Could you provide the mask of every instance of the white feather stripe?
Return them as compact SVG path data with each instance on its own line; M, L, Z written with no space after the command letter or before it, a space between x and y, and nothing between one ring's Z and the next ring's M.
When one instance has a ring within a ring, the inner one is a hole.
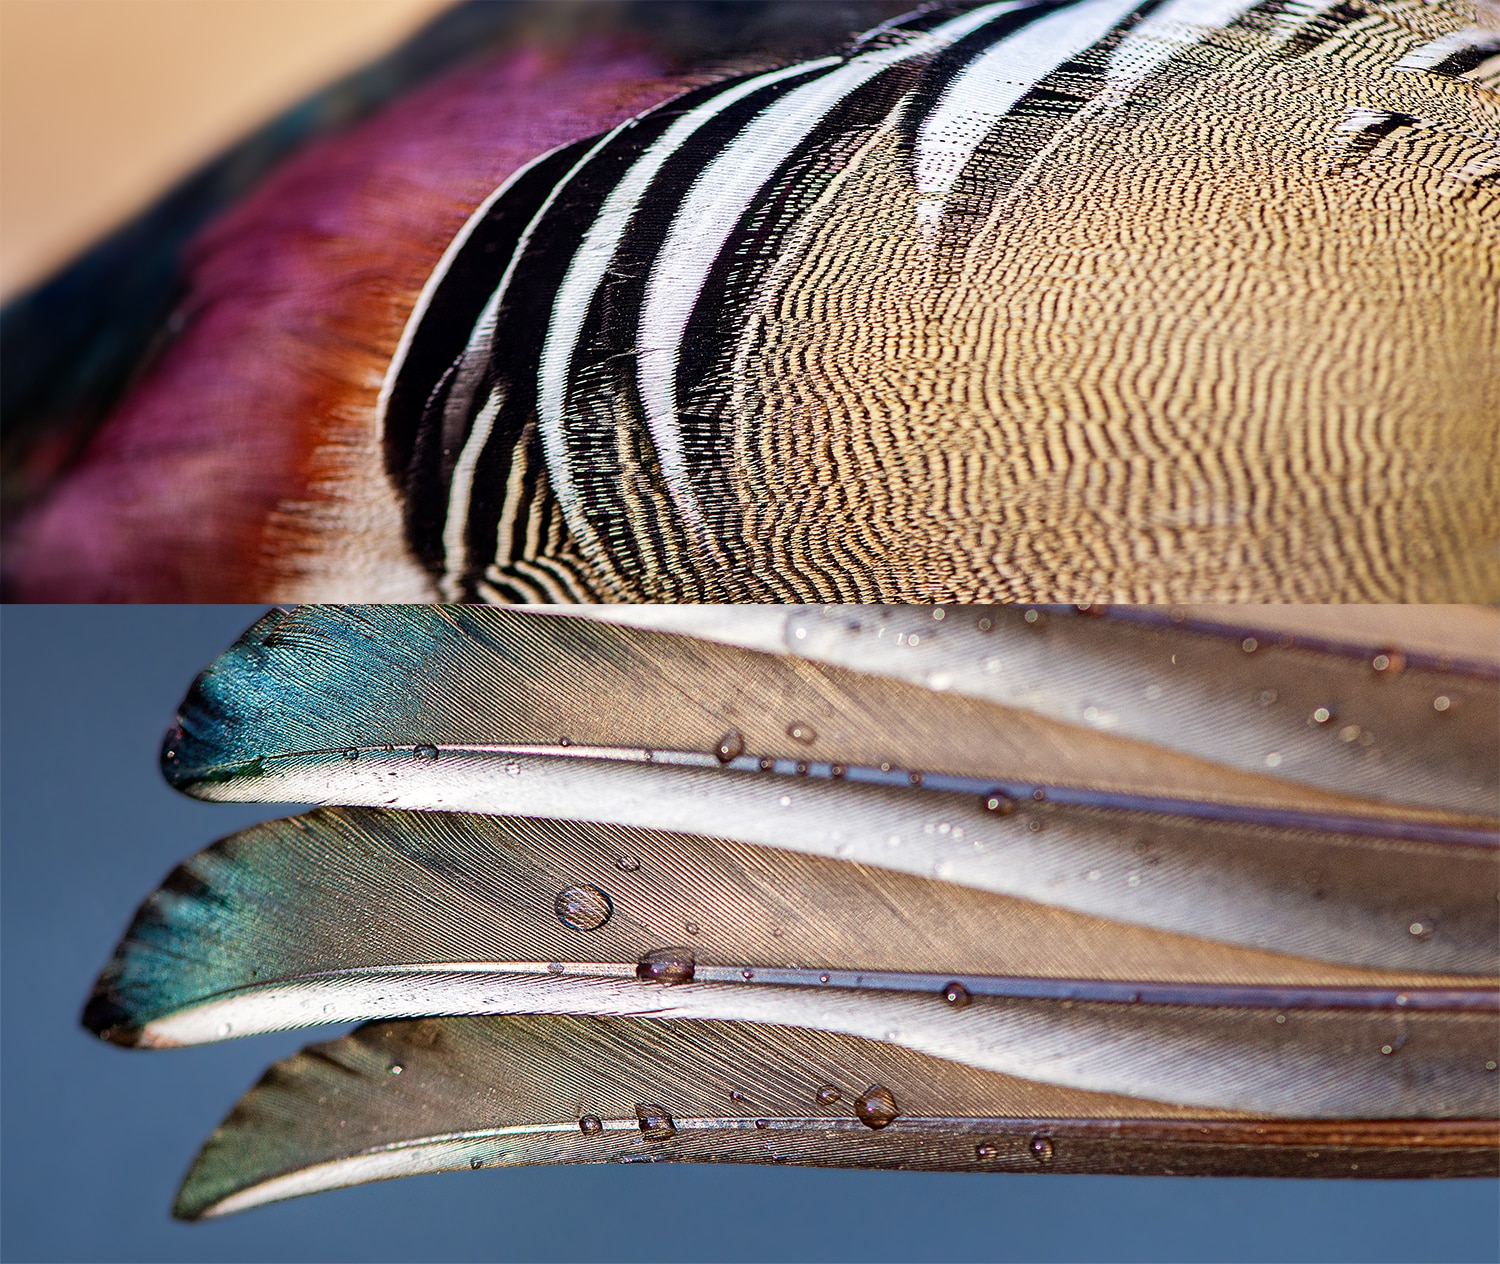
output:
M677 410L676 381L682 338L706 281L746 209L773 174L839 103L893 65L939 51L1015 8L1015 0L1004 0L971 12L900 45L860 55L822 77L787 94L762 113L702 171L679 208L648 279L639 322L637 362L641 400L664 479L687 526L697 534L707 525L690 486Z

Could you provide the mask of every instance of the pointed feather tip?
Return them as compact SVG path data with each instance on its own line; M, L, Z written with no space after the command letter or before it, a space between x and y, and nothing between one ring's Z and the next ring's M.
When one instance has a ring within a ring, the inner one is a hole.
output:
M222 901L210 883L192 867L195 861L203 864L210 851L172 869L160 885L138 908L127 930L97 978L81 1016L81 1025L102 1039L122 1047L143 1048L181 1047L183 1042L160 1033L158 1022L176 1009L170 989L196 953L205 952L194 916L217 909Z
M148 1041L143 1040L144 1030L132 1021L131 1016L118 1002L108 978L110 971L106 970L97 983L82 1012L80 1020L82 1026L100 1039L123 1048L151 1047Z
M176 790L200 798L213 798L212 788L227 781L260 776L264 762L253 752L236 749L245 734L257 732L271 713L283 705L264 681L273 634L292 614L288 610L277 608L258 619L239 639L196 677L179 707L175 722L163 737L158 764L166 781Z

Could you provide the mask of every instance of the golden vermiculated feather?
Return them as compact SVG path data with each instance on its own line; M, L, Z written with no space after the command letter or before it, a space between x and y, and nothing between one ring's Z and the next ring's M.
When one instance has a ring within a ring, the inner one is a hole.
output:
M344 101L357 112L435 62L468 65L268 171L323 101L222 162L210 183L6 314L6 427L30 510L6 534L6 589L37 597L526 601L1494 601L1500 597L1500 325L1495 262L1500 255L1500 39L1491 0L1005 0L706 3L551 3L469 6ZM266 177L253 198L186 243L183 211L202 216L245 163ZM58 452L110 406L97 444L41 496ZM165 254L138 280L143 245Z
M1492 1171L1497 1160L1500 870L1491 755L1496 687L1493 612L1450 612L1448 629L1413 629L1408 614L1350 610L1341 622L1287 612L911 609L609 610L586 616L454 607L321 608L272 612L197 680L162 750L172 784L202 798L343 804L249 829L186 861L145 904L95 988L84 1022L113 1042L158 1048L352 1019L387 1020L275 1067L208 1144L184 1187L178 1213L196 1217L359 1180L468 1165L679 1158L957 1169L1431 1175Z

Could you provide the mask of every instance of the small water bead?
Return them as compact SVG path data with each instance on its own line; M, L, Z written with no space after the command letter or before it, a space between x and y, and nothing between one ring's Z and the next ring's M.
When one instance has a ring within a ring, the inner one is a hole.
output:
M1493 1072L1497 1070L1497 1062L1494 1060L1486 1060L1485 1067L1486 1071Z
M1022 617L1027 624L1035 625L1041 621L1041 613L1033 609L1027 609Z
M228 1037L232 1032L232 1024L226 1022L219 1025L217 1031L217 1035L221 1038Z
M814 1096L817 1103L826 1106L834 1104L841 1100L841 1092L835 1085L825 1084L817 1089Z
M640 870L640 862L635 858L628 855L619 857L616 861L616 868L623 872L635 872Z
M1055 1155L1055 1147L1053 1141L1045 1135L1037 1135L1032 1138L1029 1144L1029 1150L1039 1163L1050 1163Z
M857 1118L868 1127L877 1130L885 1128L898 1117L897 1104L891 1091L882 1085L874 1084L869 1087L854 1101L854 1111Z
M1047 792L1045 787L1036 787L1031 794L1034 801L1041 802L1045 801L1047 797Z
M573 743L568 736L561 736L559 740L559 745L564 748L571 747Z
M834 763L830 765L830 776L834 779L843 779L847 774L847 769L846 765L839 763Z
M1370 661L1371 668L1378 674L1384 676L1395 676L1404 671L1406 664L1405 656L1399 651L1394 649L1388 649L1377 652Z
M413 751L414 756L419 760L426 762L430 762L435 761L438 757L438 751L435 745L420 745L414 746Z
M685 924L685 930L687 934L696 935L700 933L700 925L694 921L687 921Z
M397 1063L393 1063L388 1069L389 1074L398 1076L404 1073L404 1064Z
M720 738L715 751L716 756L720 763L727 764L742 755L745 749L744 736L736 729L731 729Z
M769 772L773 770L775 761L769 757L761 757L758 761L758 766L761 771Z
M821 973L819 977L820 982L826 984L830 982L830 975L826 973Z
M747 968L741 970L741 977L746 981L751 981L754 977L754 970Z
M734 1089L729 1092L729 1098L735 1102L743 1102L746 1100L744 1095L739 1089Z
M484 1166L484 1160L479 1157L474 1157L469 1160L469 1165L472 1171L480 1169Z
M1336 717L1334 709L1329 706L1319 706L1311 713L1310 723L1318 725L1324 725L1332 722Z
M350 747L344 751L344 758L350 762L358 760L360 753L358 749Z
M653 982L668 986L692 982L695 974L695 958L691 949L679 946L669 946L650 951L639 960L636 972L637 978L646 982Z
M932 617L934 621L941 621L945 618L946 612L942 607L935 607L932 612Z
M671 1114L662 1106L653 1104L637 1104L635 1111L641 1133L644 1139L651 1141L664 1141L674 1136L677 1130Z
M920 772L915 771L908 774L908 779L911 785L916 786L922 786L924 779L924 775Z
M1043 828L1043 823L1039 820L1033 818L1027 822L1027 829L1031 832L1040 832Z
M593 1136L601 1134L605 1129L602 1120L596 1115L589 1114L581 1117L579 1123L580 1130L584 1135Z
M1282 762L1282 756L1280 752L1270 752L1265 757L1264 761L1267 767L1275 768L1280 766Z
M602 927L612 916L613 909L612 902L607 893L594 886L585 884L565 888L555 897L555 910L557 918L564 926L581 931L591 931Z
M809 767L808 763L799 761L795 766L795 771L797 775L806 776L809 772Z
M982 1161L993 1161L999 1157L1000 1151L999 1147L990 1143L981 1143L975 1148L976 1158Z
M998 790L991 793L986 799L984 805L986 810L991 813L1002 816L1007 816L1013 814L1016 808L1015 800L1007 793Z
M1241 643L1241 648L1243 652L1248 654L1253 653L1259 648L1257 639L1253 637L1245 637Z
M757 1119L755 1122L755 1129L763 1131L769 1129L771 1123L766 1119Z
M954 1008L965 1008L971 1003L971 996L968 990L960 981L950 981L943 989L943 999Z
M1451 699L1445 695L1440 695L1434 698L1433 705L1434 710L1440 713L1448 711L1452 705Z
M780 807L785 808L790 807L792 801L790 795L784 794L778 797L778 803Z
M1411 922L1407 929L1411 936L1421 939L1430 938L1434 928L1432 922L1419 920Z
M816 732L810 725L802 722L793 722L786 730L788 735L795 740L809 745L816 740Z

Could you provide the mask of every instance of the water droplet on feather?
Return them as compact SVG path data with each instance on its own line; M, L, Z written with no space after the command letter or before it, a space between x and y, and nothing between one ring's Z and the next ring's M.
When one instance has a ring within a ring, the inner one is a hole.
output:
M610 918L613 911L612 902L605 892L591 884L566 887L555 897L555 910L558 920L565 926L582 931L591 931L603 926Z
M643 981L660 983L666 986L691 982L695 973L695 959L691 949L678 946L669 946L650 951L641 958L636 969L637 978Z
M653 1104L639 1104L634 1108L641 1133L646 1140L655 1141L664 1141L674 1136L676 1132L675 1122L669 1112L663 1107Z
M898 1117L897 1105L892 1092L881 1084L873 1084L854 1102L854 1111L857 1118L868 1127L878 1130L887 1126Z

